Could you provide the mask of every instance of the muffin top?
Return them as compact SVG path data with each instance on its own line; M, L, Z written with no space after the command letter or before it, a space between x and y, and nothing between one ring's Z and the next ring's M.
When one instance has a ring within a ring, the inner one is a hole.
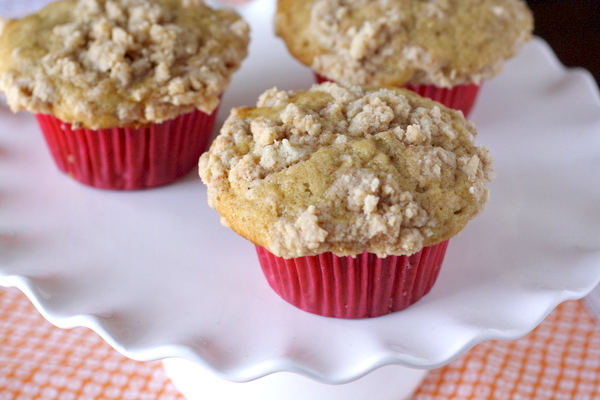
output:
M339 256L354 255L367 251L383 257L389 255L409 255L456 235L470 219L483 210L488 197L486 185L493 176L492 161L486 148L474 146L475 128L460 112L406 90L392 87L343 86L333 83L323 83L305 91L289 92L272 89L261 95L256 106L233 109L210 149L200 159L200 176L208 187L208 204L219 212L223 224L254 243L281 257L288 258L331 252Z
M67 0L53 3L36 13L7 23L0 37L0 90L4 91L13 111L26 110L36 113L53 114L63 121L94 129L122 126L134 126L167 120L196 109L209 114L218 106L220 94L228 87L233 72L238 69L247 52L249 40L249 26L232 10L212 10L200 0Z
M318 73L334 81L345 84L378 85L431 84L443 87L474 83L478 84L500 72L505 60L515 55L530 38L533 27L533 15L523 0L279 0L275 20L275 32L282 37L292 55Z

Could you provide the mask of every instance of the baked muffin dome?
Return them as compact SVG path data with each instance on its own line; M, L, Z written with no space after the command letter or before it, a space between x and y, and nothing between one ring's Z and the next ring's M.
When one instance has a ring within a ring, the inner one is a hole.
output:
M523 0L279 0L275 20L276 33L283 39L292 55L318 73L331 80L345 84L401 86L407 84L417 85L428 84L444 87L467 84L479 84L500 72L505 60L516 54L530 37L533 29L533 16Z
M37 13L7 23L0 37L0 88L5 94L13 111L26 110L36 113L52 114L63 121L93 129L138 125L161 122L191 111L196 108L209 114L218 106L220 96L229 84L232 74L246 57L249 40L249 26L232 10L212 10L200 0L64 0L49 5Z
M469 220L482 211L488 198L487 184L493 176L492 160L486 148L474 146L475 128L462 114L407 90L390 87L341 86L334 83L323 83L305 91L289 92L272 89L260 96L256 107L234 108L210 149L200 157L200 176L208 188L208 203L220 213L223 224L257 245L264 247L277 256L288 258L331 252L339 256L356 255L366 251L380 256L413 254L423 247L439 243L457 234Z

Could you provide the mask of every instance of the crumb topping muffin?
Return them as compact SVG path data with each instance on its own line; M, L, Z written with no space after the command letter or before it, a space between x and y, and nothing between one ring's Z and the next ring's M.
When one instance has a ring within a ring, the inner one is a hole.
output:
M0 35L1 35L5 26L8 22L9 20L5 18L1 17L0 18Z
M256 107L234 108L210 149L200 157L200 176L208 188L208 204L219 211L223 224L257 245L264 247L277 256L290 258L331 252L339 256L355 255L368 251L382 257L390 255L409 255L456 235L470 219L482 211L488 198L487 184L493 176L492 160L486 148L474 146L475 128L461 113L404 89L350 86L324 83L305 91L289 92L272 89L260 96Z
M249 40L249 26L232 10L212 10L200 0L67 0L53 3L35 14L7 23L0 37L0 90L4 91L13 111L26 110L36 113L51 114L64 121L93 129L158 123L197 109L209 114L218 106L220 94L227 88L232 74L246 57Z
M419 85L428 84L444 87L476 83L489 79L501 71L504 61L516 54L530 38L533 28L533 16L523 0L279 0L275 21L275 32L282 37L293 56L323 76L340 83L366 85Z

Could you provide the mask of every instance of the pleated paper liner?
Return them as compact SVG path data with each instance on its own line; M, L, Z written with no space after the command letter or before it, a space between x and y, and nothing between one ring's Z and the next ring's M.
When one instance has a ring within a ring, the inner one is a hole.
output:
M469 115L475 103L481 85L471 84L468 85L459 85L449 88L443 88L432 85L404 85L402 87L410 90L424 97L429 98L442 104L450 108L461 110L466 118ZM315 72L314 74L317 82L320 83L331 81L327 78Z
M83 184L103 189L122 190L146 189L168 184L191 171L197 165L199 157L208 147L218 110L209 115L197 110L157 124L149 124L138 128L122 127L95 130L76 128L51 115L35 114L55 162L59 169Z
M444 241L438 244L426 247L411 256L389 256L381 259L374 254L365 252L355 257L338 257L331 253L288 259L276 256L261 246L255 246L263 272L274 291L285 300L298 308L311 313L329 317L352 319L377 317L405 309L419 300L431 290L438 276L449 241Z

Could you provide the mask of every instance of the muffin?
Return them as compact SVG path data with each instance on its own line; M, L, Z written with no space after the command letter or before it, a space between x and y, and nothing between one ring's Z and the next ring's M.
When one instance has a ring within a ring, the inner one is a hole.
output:
M531 36L533 25L533 17L525 2L521 0L327 0L278 0L275 22L276 33L282 38L291 54L301 62L313 69L318 82L329 80L344 84L403 86L442 103L449 107L461 110L468 115L475 101L480 85L500 72L506 59L514 56Z
M107 189L142 189L168 184L195 168L200 154L208 147L220 98L230 83L231 77L246 56L249 39L249 25L231 10L212 10L200 0L66 0L53 3L34 14L7 22L0 37L0 87L13 111L26 110L36 115L50 150L59 168L84 184Z
M200 177L207 187L208 203L219 212L223 224L256 245L262 268L272 288L288 302L306 311L320 315L343 318L375 317L406 308L426 294L435 282L449 239L458 234L469 221L484 209L488 196L487 184L493 176L492 160L486 148L474 146L475 128L460 112L402 88L347 86L326 82L305 91L288 92L271 89L261 95L256 106L233 109L210 148L199 160Z

